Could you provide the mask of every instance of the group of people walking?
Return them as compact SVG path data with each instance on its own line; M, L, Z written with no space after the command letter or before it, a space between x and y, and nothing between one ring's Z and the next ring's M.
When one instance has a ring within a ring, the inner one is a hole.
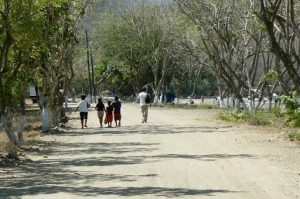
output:
M101 98L99 98L95 108L97 111L100 127L103 127L103 123L109 125L106 127L112 127L113 120L115 121L115 125L119 127L121 126L121 102L120 102L118 97L116 96L114 102L108 101L107 102L107 106L105 106ZM82 128L87 127L88 112L88 108L90 108L90 106L89 102L85 99L86 97L85 95L81 95L81 100L78 104L76 110L80 110L81 129Z
M98 99L98 103L96 104L95 108L97 111L100 127L103 127L103 124L107 124L108 128L112 127L112 124L114 120L116 128L121 126L121 103L118 96L116 96L114 100L114 102L111 101L107 101L107 105L105 106L101 98ZM151 104L151 100L150 96L146 91L146 89L142 89L142 90L139 94L137 99L137 103L139 101L141 109L142 117L142 123L147 123L148 115L148 105ZM81 100L78 104L76 110L80 110L81 129L82 128L87 127L88 112L88 108L90 108L90 106L89 102L85 99L86 97L85 95L81 95Z
M105 107L104 103L103 103L101 98L98 99L98 102L95 108L97 110L98 120L99 118L100 127L103 127L103 122L106 124L108 124L108 127L112 127L112 123L114 119L115 123L116 128L117 126L120 127L121 125L121 102L120 102L118 97L116 96L114 102L108 101L107 102L107 106Z

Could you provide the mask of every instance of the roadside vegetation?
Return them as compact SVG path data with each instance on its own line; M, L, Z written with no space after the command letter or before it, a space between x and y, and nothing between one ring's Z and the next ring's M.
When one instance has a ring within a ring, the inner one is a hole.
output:
M0 131L6 133L6 138L1 137L2 147L6 147L5 140L9 140L10 144L17 147L24 145L31 131L47 132L67 121L64 104L66 98L73 98L80 93L89 94L92 101L106 93L110 93L114 95L134 97L143 88L147 88L149 93L154 97L154 105L166 104L165 96L172 95L176 97L187 96L199 99L200 96L215 96L219 100L219 105L231 110L220 113L220 117L229 121L245 121L254 125L266 125L276 123L277 119L283 121L285 125L296 128L300 127L300 110L298 101L300 90L300 53L299 49L300 33L300 2L292 0L225 1L213 0L206 1L192 0L155 1L85 0L59 0L37 1L2 0L0 5ZM25 102L29 85L34 85L37 93L38 111L36 115L42 123L36 126L27 111ZM206 103L199 105L164 105L170 108L216 108ZM277 96L288 96L280 98L285 108L279 112L271 103ZM266 99L270 102L268 107L263 109Z
M39 140L39 139L42 135L41 129L42 127L42 123L40 113L38 110L30 110L25 114L27 115L26 120L26 125L24 128L24 140L25 145L32 143ZM11 149L15 148L17 146L12 145L9 141L5 133L6 132L0 132L0 153L3 153L8 151ZM14 118L14 123L19 123L19 118L17 117ZM19 129L15 129L16 132Z
M220 108L216 105L211 104L207 103L195 104L187 104L189 103L183 104L179 104L169 103L167 104L153 105L153 107L160 107L167 108L184 109L217 109Z
M247 111L244 111L238 112L231 110L220 110L219 114L219 118L225 121L231 122L242 123L247 123L253 125L269 125L277 123L281 121L281 117L279 117L276 113L272 112L265 111L255 112L251 117Z
M9 140L5 133L6 132L0 132L0 167L8 167L6 166L12 167L27 161L30 161L25 153L30 152L37 152L40 150L38 147L40 141L40 137L44 135L41 131L42 125L41 118L39 110L30 110L26 111L26 118L23 135L24 143L22 146L17 146L12 144ZM17 114L13 122L18 124L20 122ZM19 131L16 128L15 131Z
M289 136L290 140L293 141L300 141L300 130L298 130L298 131L290 133Z

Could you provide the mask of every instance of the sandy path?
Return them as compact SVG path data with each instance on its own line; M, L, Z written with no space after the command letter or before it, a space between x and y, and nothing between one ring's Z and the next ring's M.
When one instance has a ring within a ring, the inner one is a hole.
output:
M36 164L23 166L12 172L15 178L1 178L0 191L0 198L102 198L146 198L150 199L161 198L204 198L253 199L276 198L280 199L291 198L300 198L300 149L295 145L283 139L278 138L276 133L264 132L258 128L241 127L228 125L214 119L215 111L209 110L172 110L156 108L149 111L149 123L140 125L141 115L137 105L125 104L123 110L123 126L119 128L99 128L95 112L90 112L89 116L88 129L78 129L79 121L72 120L73 129L63 133L43 137L44 141L59 142L43 157L35 157Z

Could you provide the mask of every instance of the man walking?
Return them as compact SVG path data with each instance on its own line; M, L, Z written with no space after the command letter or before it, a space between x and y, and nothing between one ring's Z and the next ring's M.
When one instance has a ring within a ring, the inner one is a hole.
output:
M80 112L81 126L82 130L85 127L87 127L88 111L88 109L90 106L89 102L85 99L86 97L85 95L81 95L81 100L78 104L76 108L76 112L79 108Z
M150 102L150 95L146 92L146 88L143 88L141 92L140 92L138 96L138 101L139 99L142 115L142 123L147 123L148 113L148 105Z

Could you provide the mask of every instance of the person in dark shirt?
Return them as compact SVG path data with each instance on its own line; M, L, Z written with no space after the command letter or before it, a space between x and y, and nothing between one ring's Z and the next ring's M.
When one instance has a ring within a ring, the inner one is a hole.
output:
M113 106L111 105L111 101L108 101L107 104L108 106L106 108L106 121L108 125L108 127L112 127L113 113Z
M97 111L99 121L101 129L103 126L103 120L104 116L105 106L103 103L101 97L100 99L99 97L98 102L95 108Z
M120 128L121 124L121 101L120 103L119 99L117 95L115 98L115 100L112 105L114 109L114 118L116 126L119 126Z

